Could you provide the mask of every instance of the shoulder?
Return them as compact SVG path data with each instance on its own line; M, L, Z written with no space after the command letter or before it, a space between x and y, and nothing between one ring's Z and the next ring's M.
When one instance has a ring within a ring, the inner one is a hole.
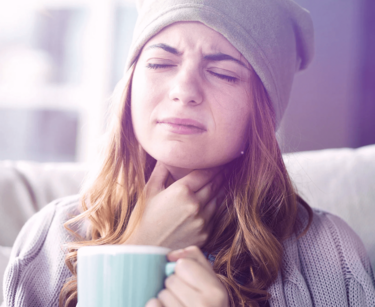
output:
M306 234L298 240L298 246L301 259L304 261L305 253L312 254L316 256L327 260L332 259L338 260L341 265L346 265L342 267L345 277L352 277L360 279L362 275L362 268L372 274L371 267L366 250L360 238L344 220L333 214L321 210L313 209L313 215L312 222ZM301 219L305 218L306 213L300 210Z
M9 263L4 276L4 290L6 306L26 306L30 305L47 306L56 305L61 287L70 276L70 272L65 265L65 257L64 244L74 239L64 227L64 223L71 218L79 214L80 199L78 195L70 197L59 199L49 204L29 219L24 226L19 234L13 247Z
M46 236L52 231L58 232L56 233L65 232L63 225L69 218L79 214L79 198L78 194L73 196L67 197L56 200L47 205L29 219L22 228L14 244L11 255L11 258L16 257L26 258L31 257L39 250L41 245L45 243Z
M311 224L307 232L301 237L293 236L284 242L283 275L284 288L288 288L290 293L294 293L293 297L299 297L305 304L309 303L319 306L375 306L375 280L369 259L363 243L355 232L339 217L324 211L314 209ZM306 225L308 218L307 211L301 206L298 217L302 223Z

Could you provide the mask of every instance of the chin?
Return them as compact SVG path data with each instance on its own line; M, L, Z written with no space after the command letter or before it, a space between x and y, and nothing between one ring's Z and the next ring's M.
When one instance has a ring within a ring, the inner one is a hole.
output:
M207 163L207 161L202 160L202 156L204 156L204 154L199 155L199 156L195 154L189 155L185 152L186 153L170 152L151 152L153 151L147 153L154 158L154 159L172 167L188 169L202 169L212 167L212 163Z
M165 157L160 157L160 159L155 159L159 161L160 161L169 166L178 168L191 169L202 169L211 167L213 166L208 165L202 161L193 160L193 161L189 159L181 159Z
M171 155L163 155L163 154L151 156L155 159L169 166L178 168L189 169L206 169L223 165L229 162L234 159L217 159L220 157L216 157L216 159L211 159L207 158L208 156L203 153L198 154L200 155L196 155L185 157L187 156ZM202 159L203 156L206 159Z
M175 146L173 147L164 146L164 148L158 145L159 146L152 146L146 149L147 153L154 158L154 159L172 167L188 169L205 169L219 166L224 165L238 157L241 154L235 155L235 152L208 152L203 150L199 150L188 148L179 148Z

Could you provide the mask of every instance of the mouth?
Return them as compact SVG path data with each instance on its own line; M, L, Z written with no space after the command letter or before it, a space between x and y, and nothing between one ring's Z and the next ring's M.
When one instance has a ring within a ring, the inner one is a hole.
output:
M206 131L207 131L206 127L202 124L197 121L191 119L175 118L164 118L166 119L157 120L157 124L163 125L164 126L170 131L174 133L181 134L193 134L202 133Z

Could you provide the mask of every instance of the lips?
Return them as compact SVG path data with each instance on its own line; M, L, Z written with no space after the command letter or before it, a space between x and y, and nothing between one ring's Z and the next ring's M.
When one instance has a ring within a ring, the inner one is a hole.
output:
M206 127L202 124L197 121L191 119L175 118L165 118L167 119L158 120L157 123L162 123L169 124L173 125L184 126L188 127L202 129L200 130L206 131Z
M175 118L164 118L166 119L157 120L157 124L161 127L165 129L170 133L174 134L187 135L196 135L201 134L207 130L205 126L199 122L191 119Z

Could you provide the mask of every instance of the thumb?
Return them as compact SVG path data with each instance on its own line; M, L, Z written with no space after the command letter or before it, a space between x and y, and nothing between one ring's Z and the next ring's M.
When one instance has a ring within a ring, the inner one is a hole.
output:
M146 189L149 196L151 196L155 195L165 188L165 183L168 178L169 174L168 170L162 162L158 161L157 162L148 181L146 185Z

